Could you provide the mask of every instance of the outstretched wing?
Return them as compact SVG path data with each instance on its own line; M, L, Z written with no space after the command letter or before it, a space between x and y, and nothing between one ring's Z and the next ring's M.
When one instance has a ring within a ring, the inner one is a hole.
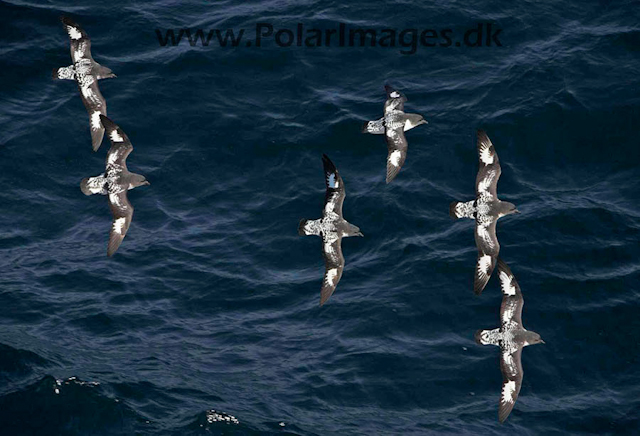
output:
M70 41L71 57L74 63L75 63L84 58L92 60L91 51L91 41L89 37L83 29L78 24L68 17L62 17L61 20L68 35Z
M321 290L320 307L328 300L335 290L342 275L345 263L341 248L341 237L329 238L323 233L323 255L325 262L325 273Z
M387 128L385 134L388 151L387 164L386 183L390 183L398 174L406 159L408 147L408 143L404 134L403 126L392 129Z
M476 231L475 235L476 245L478 249L478 257L474 281L474 291L476 295L481 294L488 282L495 267L500 248L496 234L496 220L489 223L483 223L476 221Z
M86 87L78 80L78 85L81 94L81 98L90 118L90 126L92 141L92 145L93 151L97 151L102 143L105 130L101 122L101 117L106 115L107 111L106 102L99 89L97 81L91 75L83 77Z
M104 129L100 122L100 116L107 114L106 102L99 89L96 77L92 76L92 71L94 63L91 53L91 42L87 34L78 24L68 17L62 17L61 20L69 37L70 43L71 56L74 68L74 78L76 79L83 103L90 117L90 125L92 140L92 147L94 151L98 150L101 144L104 133ZM57 69L58 78L62 69ZM60 78L67 78L68 72L64 73L67 74Z
M498 413L500 423L504 422L512 411L520 391L523 377L523 371L521 361L521 347L510 353L501 346L501 371L503 375L503 381Z
M488 195L497 200L497 186L498 180L501 174L501 169L498 157L496 153L493 145L484 131L478 129L477 136L477 146L479 157L479 168L476 181L476 193L478 197Z
M498 259L497 265L503 296L500 313L502 325L508 324L514 322L521 326L522 326L521 316L523 305L523 297L518 283L517 282L515 277L506 263L502 259Z
M387 94L387 99L384 106L384 112L385 114L394 110L404 111L404 104L408 99L400 92L396 90L392 87L388 85L385 85L385 90Z
M127 190L120 191L122 192L107 195L108 197L109 205L113 216L113 220L110 232L107 255L111 256L116 252L123 240L128 230L131 223L134 210L127 197Z
M342 218L342 206L346 195L344 183L337 169L331 160L327 156L323 154L323 164L324 168L326 189L325 204L323 211L323 216L327 216L329 214L336 214Z
M106 161L107 169L110 166L117 165L123 168L126 168L126 160L128 156L133 150L132 145L128 137L120 128L120 127L107 117L102 115L100 119L105 128L112 145L108 152Z

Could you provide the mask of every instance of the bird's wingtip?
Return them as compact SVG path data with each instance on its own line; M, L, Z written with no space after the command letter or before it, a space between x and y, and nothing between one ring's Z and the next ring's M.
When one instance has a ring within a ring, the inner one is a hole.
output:
M335 165L329 157L325 154L323 154L323 158L322 158L325 171L330 172L337 172L337 169Z
M77 23L72 19L69 17L64 15L60 17L60 21L65 25L75 27L79 27Z
M478 129L476 133L477 139L478 141L482 141L483 142L488 140L488 136L486 132L482 129Z

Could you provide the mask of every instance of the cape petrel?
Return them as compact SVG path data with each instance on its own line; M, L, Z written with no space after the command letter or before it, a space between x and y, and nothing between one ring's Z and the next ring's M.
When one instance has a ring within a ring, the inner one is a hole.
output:
M475 219L476 225L475 239L478 250L478 257L474 282L474 292L478 295L483 291L494 269L500 248L496 233L496 224L498 219L503 216L519 212L514 204L499 200L497 196L497 183L501 173L501 169L498 157L493 145L484 131L480 130L477 133L477 146L479 157L479 169L476 180L476 199L465 202L453 202L450 206L450 215L454 218L468 218Z
M512 411L520 391L523 377L523 370L521 360L521 354L523 347L540 343L545 344L539 334L531 331L527 331L523 326L521 317L523 305L523 298L520 287L510 269L500 258L497 263L503 296L500 312L501 327L490 330L479 330L474 334L477 344L499 346L501 350L501 356L500 365L503 376L503 382L498 415L500 423L504 422Z
M397 175L405 161L407 153L408 145L404 132L422 124L428 124L420 114L406 114L404 111L404 103L408 100L403 94L388 85L384 85L387 95L387 99L384 106L384 116L376 121L370 121L364 124L363 133L380 134L385 134L388 151L387 164L386 183L390 183Z
M325 175L326 193L322 218L314 220L301 220L298 227L298 235L317 235L323 238L323 253L325 264L325 271L323 283L321 290L320 307L324 304L334 292L343 272L345 261L342 253L341 242L343 237L358 236L363 236L358 227L347 222L343 217L342 208L345 196L345 188L344 183L336 167L327 156L323 154L323 163Z
M99 89L97 80L116 77L110 69L101 65L94 60L91 54L91 42L85 31L76 23L68 17L62 17L61 20L69 36L72 62L70 66L54 69L52 75L54 79L75 80L78 86L83 103L90 117L90 125L93 151L97 151L101 145L104 133L104 129L100 121L100 115L107 115L106 102Z
M126 163L126 159L133 149L132 145L127 136L116 124L104 115L100 115L102 125L105 127L112 144L107 156L105 172L99 176L82 179L81 190L86 195L98 194L107 195L109 204L113 217L108 246L107 255L111 256L115 253L125 237L131 223L134 209L127 197L127 191L139 186L151 185L144 176L129 172Z

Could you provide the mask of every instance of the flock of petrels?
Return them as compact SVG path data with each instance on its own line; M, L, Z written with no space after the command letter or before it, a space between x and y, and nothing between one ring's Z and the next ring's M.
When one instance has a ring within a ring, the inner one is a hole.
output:
M131 224L134 209L127 197L127 191L136 187L150 184L144 176L129 172L125 161L133 149L129 139L119 126L106 116L106 102L99 89L98 80L117 77L110 69L101 65L94 60L91 54L91 40L83 29L69 17L62 17L62 22L70 40L71 58L73 63L66 67L54 69L52 75L54 79L75 80L85 107L89 114L93 152L97 151L101 145L106 130L112 144L107 154L105 171L98 176L83 179L80 186L85 195L99 194L108 196L108 201L113 217L108 244L107 255L112 256L120 246Z
M454 218L469 218L475 220L475 238L478 254L474 280L474 292L478 295L482 293L497 266L503 297L500 312L501 326L491 330L478 330L474 336L477 343L484 345L498 345L501 350L502 392L499 405L499 421L504 423L513 408L521 388L523 375L521 352L523 347L544 342L539 335L524 328L521 317L523 302L521 289L507 264L498 257L500 249L496 234L496 223L500 217L519 212L514 204L498 200L497 183L501 173L501 167L494 146L484 131L477 131L477 146L480 165L476 180L476 199L465 202L451 202L449 213ZM91 55L91 42L85 31L70 18L62 17L62 22L70 40L72 65L52 70L54 79L75 80L85 107L89 114L93 150L98 151L106 131L112 145L107 154L105 171L100 175L83 179L80 188L85 195L99 194L107 196L113 218L106 255L112 256L120 246L130 226L134 208L127 199L127 190L150 184L144 176L129 172L125 161L133 149L130 139L107 115L106 102L98 87L98 80L117 76L109 69L97 63ZM342 207L346 194L344 182L333 162L323 154L326 193L322 218L311 220L301 219L298 228L299 235L316 235L322 237L325 268L320 301L321 306L330 298L342 276L345 262L341 247L342 237L363 236L359 228L343 219ZM386 85L387 98L382 118L365 123L363 132L385 136L388 150L386 176L387 184L395 179L406 159L408 146L405 132L427 122L421 115L404 113L404 105L407 100L402 93Z
M501 201L497 195L497 185L501 172L498 156L493 145L485 132L480 130L477 134L477 147L480 165L476 180L476 199L465 202L451 202L449 213L454 219L469 218L475 220L475 237L478 254L474 283L474 291L478 296L483 292L497 264L503 296L500 313L501 327L491 330L480 330L475 333L475 342L485 345L498 345L501 349L501 369L503 376L503 385L499 408L499 421L504 423L513 408L521 388L523 373L521 361L521 352L523 347L543 342L538 333L527 331L523 326L521 317L523 302L521 290L511 270L498 256L500 248L496 233L496 223L500 217L519 212L514 204ZM359 228L343 219L342 207L346 194L344 182L335 165L327 156L323 155L326 193L322 218L311 220L301 219L298 229L299 235L316 235L322 237L325 272L321 289L320 306L324 304L334 292L343 273L345 262L341 247L342 237L363 236ZM384 105L384 116L376 121L368 121L362 132L385 135L388 148L386 182L391 182L398 174L406 159L408 144L404 132L427 122L421 115L404 113L404 104L407 100L403 94L387 85L387 99Z

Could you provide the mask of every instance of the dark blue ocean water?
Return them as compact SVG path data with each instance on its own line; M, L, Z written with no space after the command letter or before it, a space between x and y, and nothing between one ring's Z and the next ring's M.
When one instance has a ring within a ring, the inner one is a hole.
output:
M71 6L58 1L13 0L0 3L3 27L0 51L0 435L193 435L209 434L374 435L426 434L493 435L640 434L640 259L640 143L640 6L637 1L561 2L452 2L440 4L407 0L381 6L368 2L210 1L92 2ZM501 253L518 278L525 298L523 323L547 342L523 351L524 381L515 409L504 426L496 420L501 381L497 348L475 345L474 330L497 327L501 293L495 276L480 298L471 292L476 256L472 221L452 221L447 214L450 201L472 199L477 168L475 129L487 130L502 161L501 197L518 205L522 214L503 218L498 225ZM58 19L63 13L76 19L92 38L94 58L119 76L99 83L111 116L129 136L136 150L128 158L129 169L147 176L152 185L128 193L135 208L134 221L116 257L105 257L111 215L105 197L84 197L79 188L80 179L103 171L108 140L97 153L91 153L88 118L74 83L51 81L51 68L70 65L68 39ZM453 29L456 38L481 22L501 27L501 47L419 47L414 55L402 55L397 47L278 47L271 38L260 47L160 46L154 29L246 29L250 37L259 21L295 31L297 23L319 27ZM324 194L321 153L334 160L346 184L345 218L361 228L366 237L343 240L346 268L336 293L322 309L318 306L323 267L320 239L296 235L298 219L320 217ZM386 149L383 137L360 134L362 122L381 116L385 81L407 94L406 111L423 114L430 123L408 133L409 156L396 181L384 184ZM239 422L215 422L214 410Z

